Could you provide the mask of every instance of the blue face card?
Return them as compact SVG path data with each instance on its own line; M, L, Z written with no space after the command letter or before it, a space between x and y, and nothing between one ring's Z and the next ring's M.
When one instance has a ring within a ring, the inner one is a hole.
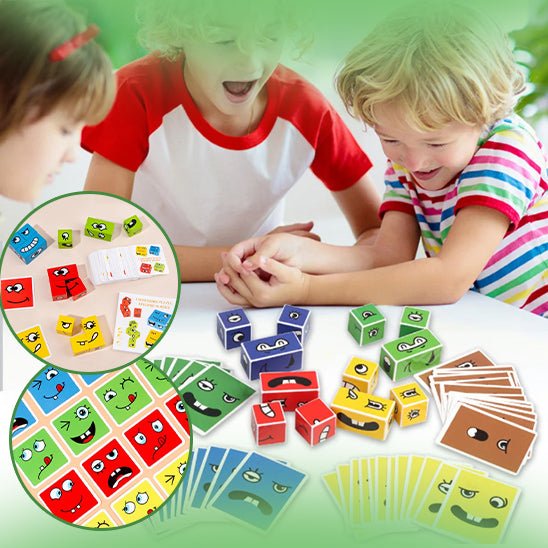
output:
M80 392L80 390L68 372L52 367L45 367L33 380L28 390L29 392L46 415L56 409L67 401L73 396Z
M286 465L256 453L250 453L211 503L211 506L229 515L238 520L265 531L269 529L301 487L306 475Z
M13 419L12 428L12 436L14 437L18 435L22 432L27 428L36 422L36 418L34 416L22 400L21 400L18 405L15 411Z
M86 374L81 374L81 378L86 385L91 385L101 378L104 374L102 373L90 373Z
M221 489L225 482L236 469L248 454L248 452L232 448L226 452L226 453L221 465L221 469L215 474L206 495L203 506L207 505L209 501L213 499L215 494Z
M201 468L194 480L195 486L195 491L191 503L191 507L198 509L202 507L204 501L208 491L216 474L220 470L220 466L227 449L219 447L211 446L205 456L202 463Z

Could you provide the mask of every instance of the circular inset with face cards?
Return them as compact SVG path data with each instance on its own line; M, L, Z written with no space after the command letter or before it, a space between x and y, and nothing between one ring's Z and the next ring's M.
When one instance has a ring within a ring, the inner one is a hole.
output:
M190 428L186 411L174 386L161 370L146 360L140 359L136 363L107 373L85 374L70 372L54 367L45 367L29 383L18 401L12 418L11 453L16 473L27 492L43 509L64 522L88 528L114 528L132 524L152 514L170 497L183 478L191 442Z

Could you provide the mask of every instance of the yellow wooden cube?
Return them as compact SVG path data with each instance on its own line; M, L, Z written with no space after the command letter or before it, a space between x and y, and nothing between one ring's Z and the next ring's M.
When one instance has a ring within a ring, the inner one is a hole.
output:
M97 316L89 316L81 320L82 332L70 338L71 347L74 355L78 355L87 352L97 350L104 347L105 343L99 324Z
M76 318L69 316L60 315L56 327L56 332L63 335L73 336L75 334Z
M391 391L391 399L395 401L396 407L394 417L397 423L402 427L404 427L424 422L427 418L428 404L428 398L424 391L417 382L413 382L407 384L394 387Z
M395 405L394 401L343 387L338 390L331 406L337 417L337 426L343 429L381 440L386 440L393 417Z
M358 390L358 391L366 393L373 393L378 381L378 373L379 367L376 363L357 357L353 357L345 369L342 376L343 382L343 386L354 391Z
M149 348L154 345L157 341L161 334L161 332L153 329L151 329L148 334L145 341L145 345L148 349Z
M41 329L40 325L36 325L16 334L26 348L35 355L41 358L46 358L50 356L50 351Z
M148 254L148 248L144 246L137 246L135 251L137 256L147 256Z

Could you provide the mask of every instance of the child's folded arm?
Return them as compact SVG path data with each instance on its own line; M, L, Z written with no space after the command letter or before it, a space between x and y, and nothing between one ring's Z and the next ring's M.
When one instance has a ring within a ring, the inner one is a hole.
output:
M460 211L440 253L435 257L410 261L365 271L317 276L310 276L307 285L307 295L303 297L301 304L324 304L355 305L371 302L379 304L398 305L411 305L446 304L458 301L471 286L494 254L509 226L509 218L495 210L479 206L466 208Z

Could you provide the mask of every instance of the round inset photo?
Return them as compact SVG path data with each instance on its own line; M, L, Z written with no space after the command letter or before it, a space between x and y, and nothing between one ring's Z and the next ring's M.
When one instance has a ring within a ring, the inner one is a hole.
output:
M174 386L156 366L141 358L134 364L108 373L82 374L46 366L29 383L18 401L12 418L11 453L16 473L29 495L45 510L62 521L88 528L113 528L132 524L152 514L170 497L184 476L191 443L190 428L186 411Z
M32 354L46 363L76 371L88 372L105 371L128 364L147 352L157 343L169 326L179 298L180 279L176 257L171 243L163 230L149 214L137 205L113 195L93 192L79 192L58 197L37 208L24 219L10 237L3 252L1 267L1 300L6 322L13 333Z

